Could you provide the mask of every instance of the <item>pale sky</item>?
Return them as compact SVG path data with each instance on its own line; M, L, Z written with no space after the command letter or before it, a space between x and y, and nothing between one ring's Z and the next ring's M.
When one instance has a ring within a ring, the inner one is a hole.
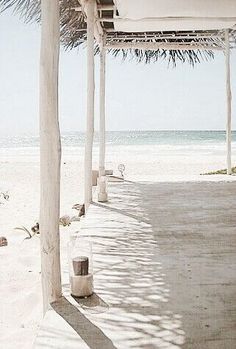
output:
M201 130L205 129L210 130L224 129L226 117L225 92L225 69L223 53L216 53L215 60L199 64L193 68L186 64L179 63L177 68L168 68L166 61L145 65L128 60L124 62L119 58L107 57L107 105L106 109L108 130ZM40 29L38 25L26 24L9 13L0 16L0 119L1 123L0 134L37 133L38 129L38 80ZM62 133L68 131L84 131L86 114L86 49L77 50L66 52L62 49L60 60L60 120ZM236 54L232 53L232 74L233 97L236 96L236 75L235 62ZM99 63L96 57L96 86L99 86ZM234 97L233 102L233 128L236 126L235 106ZM96 98L95 120L97 128L98 112L98 102Z

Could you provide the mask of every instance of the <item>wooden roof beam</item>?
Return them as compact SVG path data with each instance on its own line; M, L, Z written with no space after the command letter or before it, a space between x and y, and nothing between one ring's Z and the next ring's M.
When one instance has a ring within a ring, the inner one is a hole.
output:
M151 50L156 50L160 49L167 50L185 50L183 51L190 50L215 50L220 51L224 50L224 48L219 46L209 45L211 44L192 43L186 44L188 43L181 43L149 42L125 42L121 43L115 42L117 43L106 43L105 48L109 50L110 49L130 49Z
M113 5L101 5L97 4L97 10L100 11L112 11L116 10L116 7ZM72 7L73 10L80 12L82 11L82 6L75 6L77 7Z
M175 35L177 36L165 35L161 36L157 35L147 36L143 35L128 35L130 34L124 35L119 35L119 33L118 32L117 36L109 36L109 34L108 33L108 38L116 40L146 40L146 41L154 39L157 40L192 40L211 39L220 39L225 37L221 35L187 35L189 36L183 35Z
M141 18L135 19L131 18L113 17L115 18L108 17L104 17L96 19L101 22L161 22L184 21L212 21L235 22L236 24L236 17L151 17Z

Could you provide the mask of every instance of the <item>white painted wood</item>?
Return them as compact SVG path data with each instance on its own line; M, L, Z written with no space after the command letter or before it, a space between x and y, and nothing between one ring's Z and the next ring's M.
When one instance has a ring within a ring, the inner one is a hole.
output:
M208 37L217 38L224 38L225 34L221 32L217 31L206 31L202 30L201 32L193 32L185 31L181 32L181 34L178 32L175 33L175 37L182 38L182 39L197 38L210 38ZM132 32L131 34L130 32L125 33L121 32L117 32L117 37L125 37L139 40L139 39L144 37L147 38L162 38L164 39L173 38L173 33L169 34L165 32L164 33L156 32L145 32L135 33L135 37ZM112 33L116 32L115 28L106 28L106 33Z
M97 34L99 35L96 35L96 39L97 43L100 43L103 37L103 32L104 34L103 28L100 22L96 20L96 19L100 17L99 15L97 2L95 0L94 8L95 8L94 12L95 20L95 34Z
M105 79L106 51L103 46L103 42L100 46L100 114L99 135L99 176L104 176L105 174Z
M102 22L145 22L143 23L150 22L175 22L179 21L186 22L190 21L193 22L214 22L235 23L236 21L236 17L192 17L188 16L174 17L176 16L170 17L151 17L137 18L118 17L118 16L113 18L111 17L102 17L97 19L97 21Z
M40 228L41 250L41 269L44 313L48 308L50 303L57 300L61 295L61 279L60 256L59 220L60 212L60 176L61 146L59 125L58 118L58 70L60 33L59 14L59 0L50 1L46 0L41 0L41 16L42 20L41 33L40 75Z
M119 13L119 17L130 17L134 19L137 19L145 17L185 17L183 16L192 17L231 17L236 16L236 5L235 0L218 0L220 1L212 0L180 0L176 1L170 0L125 0L114 0L115 4Z
M96 39L97 43L100 43L100 41L102 37L103 33L103 29L101 24L99 21L95 21L95 18L99 18L98 11L98 6L96 1L94 1L93 13L94 15L94 35ZM81 11L85 13L86 17L88 18L87 8L88 2L88 0L80 0L81 5Z
M144 42L148 42L148 40L156 39L163 40L172 40L176 39L189 40L213 39L224 39L225 35L221 33L214 33L216 34L208 33L209 34L202 32L204 33L198 34L200 33L193 33L189 34L187 33L175 34L177 35L170 34L150 33L143 33L135 34L135 38L133 35L129 33L117 33L116 37L115 38L117 41L120 40L134 40ZM110 29L106 29L106 33L113 33L116 31L112 28L108 28ZM113 39L113 41L115 37L109 36ZM84 29L81 30L84 31ZM196 40L195 43L197 43Z
M230 68L230 53L229 34L229 30L225 30L225 52L226 72L226 84L227 104L227 115L226 132L226 136L227 156L227 173L228 175L232 174L231 153L231 118L232 108L231 104L232 100L231 89Z
M98 3L97 8L100 11L113 11L116 7L113 5L99 5ZM83 10L82 6L77 6L73 8L72 9L78 12L81 12Z
M107 186L107 177L105 176L100 176L99 179L98 183L99 187L98 198L98 202L106 202L108 201Z
M207 17L175 16L170 16L166 17L164 16L136 18L128 17L114 16L116 17L107 17L103 17L97 18L96 22L110 23L114 23L114 28L116 32L138 33L145 32L153 32L188 31L211 30L222 30L225 28L229 28L233 29L236 24L236 16L223 17L219 16L214 17L212 16Z
M217 1L213 0L177 0L179 1L167 0L116 0L115 3L120 17L114 22L115 31L130 32L165 31L200 30L208 29L213 30L231 28L236 24L236 0L221 0Z
M170 50L213 50L222 51L223 49L222 47L210 45L208 44L198 44L200 43L192 44L181 43L149 42L119 42L121 43L115 42L117 43L106 43L105 48L108 49L130 49L151 50L163 49Z
M95 90L94 81L94 12L95 0L86 0L87 26L87 123L86 130L85 153L85 161L84 165L85 169L85 177L84 181L85 185L84 189L85 209L87 209L92 200L92 151L93 147L94 127L94 88Z

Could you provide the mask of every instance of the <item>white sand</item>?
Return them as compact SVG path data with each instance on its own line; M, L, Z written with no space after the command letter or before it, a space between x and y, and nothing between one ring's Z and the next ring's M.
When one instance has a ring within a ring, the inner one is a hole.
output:
M2 180L0 186L0 191L8 191L10 196L9 201L5 202L1 199L4 204L0 205L0 236L5 236L8 240L8 247L0 247L0 296L1 300L0 313L0 329L1 347L5 349L12 348L31 348L33 340L37 331L38 325L42 317L42 304L40 274L40 244L39 237L35 235L32 239L23 240L28 234L14 229L15 227L26 226L29 230L38 220L39 194L39 166L34 162L21 162L12 161L8 162L0 163L0 177ZM67 214L72 215L76 213L71 207L76 203L81 202L80 173L78 169L78 164L70 164L62 166L62 215ZM73 230L77 230L79 223L73 223L73 227L66 228L62 227L61 231L62 235L62 241L65 248L67 238Z
M12 348L31 348L42 314L42 303L40 279L40 262L39 237L36 236L29 240L24 240L27 234L13 229L23 225L29 228L38 220L39 198L39 166L35 155L28 156L24 154L12 156L1 154L0 173L0 191L9 191L10 200L0 205L0 236L6 236L8 240L8 247L0 247L0 297L1 301L0 314L0 329L1 347L5 349ZM212 180L235 180L236 176L199 176L199 173L225 167L225 160L221 151L219 155L204 152L194 153L182 153L167 151L160 152L160 148L152 147L145 150L143 146L117 146L108 148L108 169L116 169L119 163L125 163L127 178L132 180L165 181ZM73 151L72 157L68 148L65 152L62 164L62 178L61 215L68 214L73 215L72 204L82 202L83 188L82 170L83 166L83 148L78 148ZM74 223L69 227L61 228L63 261L65 261L66 249L66 243L71 233L79 228L79 223ZM98 150L95 149L95 160L97 157Z

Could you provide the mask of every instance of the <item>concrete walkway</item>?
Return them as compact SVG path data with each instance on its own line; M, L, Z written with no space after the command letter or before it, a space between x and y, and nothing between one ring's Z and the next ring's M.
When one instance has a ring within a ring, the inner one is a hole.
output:
M92 237L94 251L95 295L85 300L76 300L69 296L68 286L65 290L66 298L53 305L53 309L46 316L35 344L35 348L126 349L132 348L141 349L165 348L170 349L236 349L236 223L235 204L236 182L139 183L125 182L109 184L110 202L106 205L95 203L91 206L81 233Z

